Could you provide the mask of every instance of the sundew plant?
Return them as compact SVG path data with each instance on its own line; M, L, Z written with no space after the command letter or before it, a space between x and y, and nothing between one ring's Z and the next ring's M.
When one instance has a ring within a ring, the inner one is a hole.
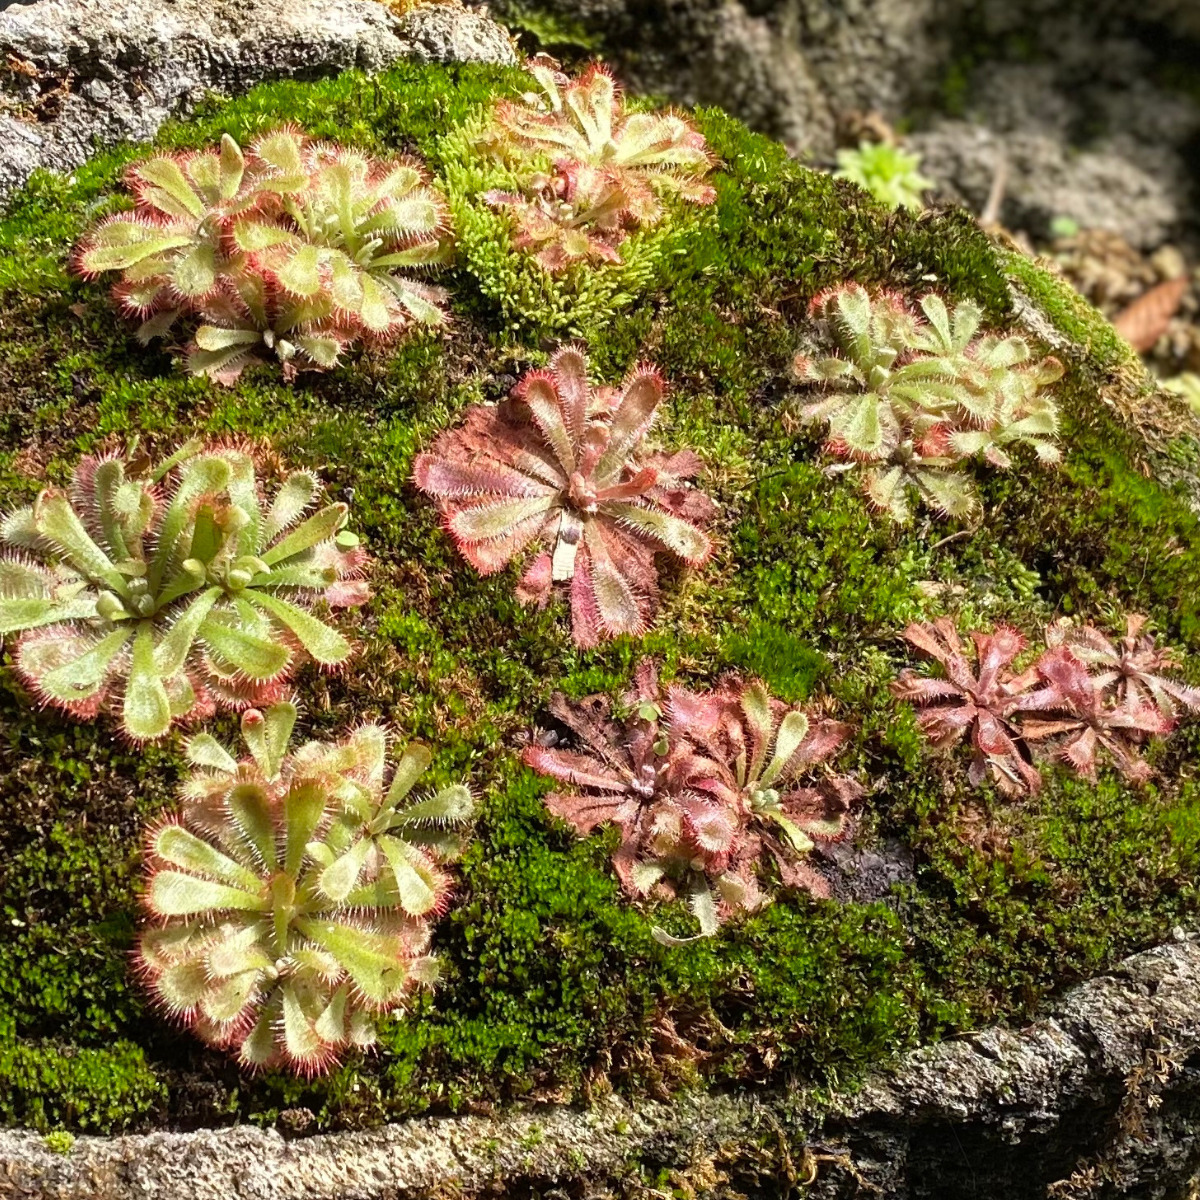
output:
M451 827L468 822L474 807L469 790L459 783L412 802L408 795L431 759L427 748L409 748L387 778L385 730L366 724L336 743L309 742L287 753L297 708L286 700L263 712L251 708L240 721L249 757L238 760L207 733L191 739L186 752L195 769L183 788L183 808L154 826L147 839L145 905L156 923L141 936L137 963L158 1003L214 1046L233 1049L246 1067L284 1064L306 1075L324 1071L348 1049L372 1046L379 1017L396 1008L413 988L436 981L436 961L429 953L430 921L446 908L451 882L440 864L462 849Z
M297 129L284 127L259 137L246 154L228 134L209 150L156 157L132 165L126 179L136 201L135 210L105 219L86 234L75 251L75 268L89 278L112 270L122 273L113 295L121 309L139 319L138 339L167 338L179 324L192 333L185 360L189 370L231 384L249 363L275 358L290 379L299 368L328 369L356 342L386 343L421 325L440 325L445 319L441 293L413 275L446 265L451 253L447 209L421 164L407 157L375 158L352 149L310 139Z
M8 514L0 526L0 634L20 633L13 652L17 671L40 700L86 720L108 709L119 715L122 731L135 741L162 737L176 721L207 717L218 707L244 707L275 700L298 664L309 659L329 669L340 667L352 656L352 642L312 610L318 599L331 608L355 607L367 601L366 554L348 526L348 508L342 502L317 507L321 483L311 471L290 472L266 502L254 449L244 444L196 442L155 465L147 457L87 456L77 465L70 489L46 488L31 506Z

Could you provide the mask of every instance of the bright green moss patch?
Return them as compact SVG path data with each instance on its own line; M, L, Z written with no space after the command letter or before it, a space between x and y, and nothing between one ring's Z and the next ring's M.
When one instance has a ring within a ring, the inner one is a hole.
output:
M61 1124L85 1132L109 1132L144 1123L148 1115L162 1110L167 1094L166 1082L147 1064L142 1048L123 1039L102 1049L22 1039L0 1041L0 1069L6 1082L0 1113L6 1124L46 1131ZM59 1139L70 1134L60 1130Z
M1004 252L1003 264L1006 271L1051 320L1055 326L1076 343L1086 348L1094 365L1101 370L1111 370L1137 362L1137 356L1103 316L1072 289L1066 287L1035 261L1015 252Z
M200 145L227 130L241 141L285 118L316 135L425 155L459 219L463 251L448 273L453 326L287 386L270 370L249 371L233 390L182 376L164 351L137 347L99 286L68 277L69 245L95 216L126 204L118 178L133 149L101 155L68 180L39 175L0 218L0 505L26 503L47 480L62 483L82 451L135 438L159 452L194 434L271 438L285 464L317 468L375 555L374 600L351 619L363 650L346 673L298 677L303 734L328 736L375 717L440 748L431 782L471 777L482 804L475 838L458 871L456 903L435 930L444 979L408 1013L385 1021L380 1051L309 1083L271 1072L251 1077L149 1011L127 961L138 921L142 824L170 806L181 766L174 745L137 751L115 740L110 724L78 725L31 709L9 670L0 675L0 1080L0 1119L41 1129L94 1130L276 1119L286 1109L309 1109L323 1126L365 1125L390 1117L511 1098L794 1079L844 1085L920 1039L1027 1014L1046 991L1098 970L1196 916L1200 831L1194 727L1154 751L1155 785L1138 793L1104 770L1096 787L1049 769L1043 795L1018 805L967 787L964 756L932 757L886 687L907 657L897 636L908 621L953 611L965 628L1009 620L1031 632L1063 612L1110 624L1124 610L1148 611L1168 642L1200 649L1200 531L1182 488L1147 477L1136 433L1097 398L1097 386L1125 361L1097 318L1024 261L1001 259L966 214L889 215L854 189L791 163L779 148L711 110L698 119L720 161L717 203L632 241L627 274L552 285L505 250L502 222L476 198L486 173L465 156L465 130L492 95L520 93L524 77L510 70L401 67L382 77L271 85L164 131L162 145ZM666 949L650 930L691 931L682 910L625 900L610 869L611 834L580 841L544 811L545 783L519 765L519 739L541 720L549 694L621 690L643 653L656 657L665 676L705 685L731 669L762 676L780 697L818 704L858 729L844 761L871 786L858 847L831 866L839 901L787 896L710 940ZM539 612L515 601L513 570L482 579L463 563L410 479L414 457L469 404L496 400L570 333L584 336L598 379L613 383L639 359L656 362L669 384L657 436L705 455L704 489L720 504L715 560L699 573L665 573L661 611L651 633L584 652L572 645L564 599ZM1023 459L1011 475L979 471L986 518L971 531L924 515L906 529L871 516L850 479L829 473L813 433L799 426L788 368L815 292L850 278L915 297L931 287L980 301L994 326L1011 318L1007 272L1093 357L1072 363L1062 389L1064 466L1051 472ZM1171 451L1181 465L1196 461L1196 445L1181 434ZM229 740L228 716L211 730Z

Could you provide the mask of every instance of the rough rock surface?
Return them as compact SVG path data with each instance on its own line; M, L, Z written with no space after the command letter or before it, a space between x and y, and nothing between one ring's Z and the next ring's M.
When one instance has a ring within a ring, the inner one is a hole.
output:
M243 1128L108 1139L80 1138L68 1156L51 1153L34 1133L0 1133L0 1196L56 1200L381 1200L453 1184L463 1195L519 1178L524 1186L551 1186L587 1177L593 1192L606 1177L619 1177L630 1162L681 1167L715 1156L735 1178L746 1149L761 1177L763 1146L792 1144L776 1163L781 1175L816 1175L808 1196L821 1200L870 1194L894 1200L1044 1197L1050 1185L1071 1179L1105 1181L1114 1195L1158 1200L1178 1195L1200 1165L1200 941L1180 939L1127 959L1115 972L1076 987L1043 1019L1023 1030L998 1028L919 1051L835 1106L820 1124L806 1114L802 1096L695 1097L671 1105L608 1100L585 1111L552 1106L509 1116L416 1120L370 1132L324 1135L288 1142L276 1131Z
M375 72L404 57L424 61L516 62L513 46L505 30L478 12L452 5L431 5L401 17L371 0L116 0L43 0L13 6L0 13L0 197L21 184L37 166L67 171L85 161L96 145L151 138L165 121L211 91L237 93L269 78L318 76L352 68Z
M944 82L953 78L965 120L942 121L912 142L926 157L924 172L939 184L945 196L983 210L1001 152L1009 173L1002 221L1042 236L1056 216L1073 218L1083 226L1110 229L1138 246L1157 246L1189 224L1200 234L1193 193L1200 105L1160 85L1163 41L1200 35L1200 5L1194 0L859 0L540 0L494 0L495 10L517 19L529 8L548 12L597 36L633 86L684 102L721 105L755 128L824 163L870 111L891 120L938 112L945 102ZM999 61L1013 44L1034 47L1018 61Z
M1134 156L1110 149L1073 150L1063 139L1036 127L1002 133L984 124L955 120L939 122L932 130L909 137L909 147L921 155L922 172L937 182L941 197L966 205L976 213L984 212L997 170L1005 172L1004 198L997 217L1004 226L1024 231L1041 241L1051 238L1057 220L1071 219L1081 228L1108 230L1138 248L1152 250L1175 236L1188 217L1188 183L1177 157L1163 153L1160 171L1144 170Z
M980 212L984 208L998 164L1003 163L1007 178L1000 218L1005 225L1045 238L1054 218L1072 218L1082 227L1107 230L1144 249L1156 248L1195 218L1193 145L1200 134L1200 106L1186 95L1162 90L1150 82L1156 65L1150 50L1125 38L1101 38L1079 45L1068 24L1049 26L1048 39L1064 48L1053 60L1034 63L990 63L975 71L966 119L942 120L908 140L922 156L923 171L939 182L944 193Z
M831 154L840 118L849 112L874 110L895 115L935 87L940 63L950 50L935 17L937 0L689 0L507 0L494 0L492 7L502 19L534 7L580 25L603 40L605 51L615 58L623 78L637 89L663 94L685 104L710 104L722 106L754 128L783 141L791 150Z

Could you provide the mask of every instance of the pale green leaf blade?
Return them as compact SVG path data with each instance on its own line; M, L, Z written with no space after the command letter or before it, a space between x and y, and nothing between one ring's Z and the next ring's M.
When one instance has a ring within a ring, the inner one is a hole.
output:
M267 911L270 902L238 888L168 869L155 872L148 890L148 902L152 910L162 916L190 916L231 910L242 911Z
M339 903L344 902L358 882L358 878L372 848L371 840L361 837L343 854L321 872L318 885L321 892L332 901Z
M631 503L612 501L602 501L600 507L602 512L623 524L653 538L691 565L700 565L710 557L713 548L711 540L703 531L687 521L658 509L646 508Z
M808 716L802 711L794 710L784 715L776 733L774 755L763 774L760 781L763 787L771 787L781 775L807 735L809 730Z
M274 679L288 666L292 653L287 646L239 626L235 621L223 614L210 616L199 628L198 636L208 649L250 680L263 681Z
M277 619L294 634L311 657L319 663L326 665L337 665L349 658L352 652L352 646L344 636L309 613L284 600L265 591L250 591L246 596L248 601Z
M201 732L189 739L185 746L185 755L191 764L198 767L220 771L227 774L233 774L237 768L237 760L210 734Z
M346 523L348 507L345 503L336 503L322 509L299 525L261 555L262 560L270 566L283 561L332 538Z
M463 823L471 818L475 809L475 801L468 787L462 784L454 784L442 788L431 796L416 802L397 814L391 824L392 828L422 825L446 825Z
M170 728L173 716L171 702L163 680L156 667L153 629L148 625L142 625L135 636L123 705L123 724L130 736L138 740L149 740L163 736Z
M94 642L86 637L79 637L75 643L65 639L45 647L46 656L59 659L77 646L82 652L60 663L43 673L37 670L36 663L41 656L41 648L36 646L18 655L18 661L24 671L36 678L40 690L57 701L70 703L83 701L95 695L105 684L114 661L132 635L132 628L117 628Z
M33 518L37 533L51 543L79 571L91 579L101 581L120 595L128 595L128 583L102 549L91 537L66 496L52 492L43 492L34 505Z
M410 791L422 773L428 768L432 761L432 755L428 747L420 744L413 744L408 746L396 765L387 796L387 807L395 808Z
M166 155L150 159L137 165L136 172L141 179L156 186L168 195L178 206L173 215L187 214L199 220L204 218L207 210L202 198L198 195L176 160Z
M255 874L205 840L180 825L170 822L157 831L152 842L154 853L166 862L185 871L204 875L255 894L261 889L261 882Z
M419 852L408 846L399 839L386 835L378 837L378 844L388 862L403 909L412 916L421 916L431 911L437 904L438 894L428 868Z

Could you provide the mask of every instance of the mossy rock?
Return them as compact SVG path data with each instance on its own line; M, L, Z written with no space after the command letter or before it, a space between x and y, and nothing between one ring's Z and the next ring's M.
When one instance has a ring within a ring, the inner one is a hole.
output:
M169 804L183 768L175 743L133 750L106 724L77 724L34 708L9 669L0 674L0 919L0 1116L6 1124L89 1133L252 1122L334 1130L515 1100L584 1097L612 1087L632 1097L684 1088L803 1083L816 1093L845 1088L912 1046L997 1021L1023 1021L1046 995L1158 941L1197 912L1200 815L1195 726L1152 748L1154 783L1137 791L1106 770L1095 786L1050 766L1041 795L1018 804L968 786L962 757L933 758L886 687L907 657L897 635L908 621L953 611L965 628L1006 621L1031 631L1065 613L1111 627L1123 611L1146 612L1200 682L1200 522L1194 508L1198 442L1185 414L1155 392L1105 322L1041 267L997 248L962 211L890 215L851 187L804 168L718 110L695 114L719 161L716 204L630 240L624 268L555 284L506 245L503 222L470 196L479 183L464 134L496 97L523 92L527 79L511 68L401 65L380 76L266 85L163 129L158 145L185 148L292 120L316 136L423 155L450 197L460 238L448 332L354 355L340 369L287 384L270 368L250 370L230 389L184 375L164 351L139 347L99 286L68 275L70 245L92 220L122 204L121 170L143 147L104 152L69 178L40 174L12 199L0 226L0 502L9 507L66 478L81 452L131 441L164 450L195 434L269 439L289 465L314 467L347 500L375 558L375 598L355 623L364 648L348 672L298 678L304 732L324 736L376 716L435 747L437 778L470 776L484 803L473 843L459 869L457 901L434 934L445 977L411 1012L384 1022L380 1050L309 1082L273 1072L251 1076L153 1014L128 970L137 920L141 827ZM655 923L686 932L686 913L620 895L603 835L581 842L544 811L545 782L520 765L518 747L556 689L574 696L621 688L646 654L671 678L703 685L732 669L759 674L782 698L814 700L856 726L847 764L874 782L859 845L893 863L901 882L873 891L847 865L840 901L788 894L704 941L666 948L650 935ZM670 576L652 632L586 652L573 646L562 601L539 613L516 602L512 570L482 579L460 560L410 476L414 455L470 403L497 398L563 338L585 340L596 375L613 381L643 358L657 363L671 388L660 437L704 450L707 489L721 504L718 557L703 572ZM799 425L787 369L816 291L844 281L978 301L997 330L1019 325L1065 360L1061 468L978 474L986 517L970 530L923 515L906 528L875 517L851 482L826 473L817 436Z

